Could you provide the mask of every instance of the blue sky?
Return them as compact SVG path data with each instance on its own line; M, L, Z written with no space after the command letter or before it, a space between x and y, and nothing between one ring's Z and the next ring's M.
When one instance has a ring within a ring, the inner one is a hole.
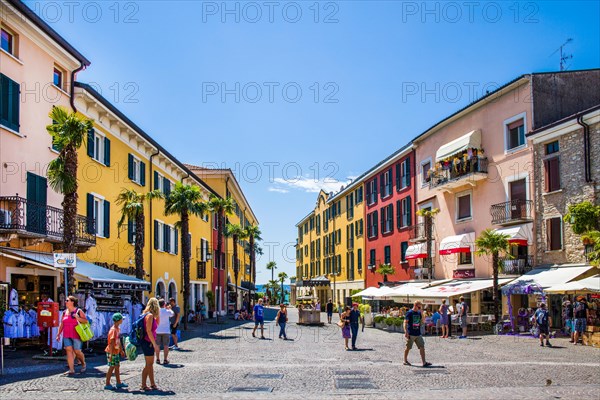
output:
M232 168L262 225L265 255L258 263L258 282L266 282L271 276L263 267L271 257L290 276L295 275L294 255L295 223L313 208L319 186L335 191L349 178L360 174L436 122L490 90L524 73L558 70L559 54L551 54L568 38L574 39L564 50L574 57L566 62L570 70L600 67L600 2L401 2L397 1L283 2L212 2L190 1L92 2L55 2L25 1L92 62L91 67L79 75L80 81L91 82L111 101L184 163Z

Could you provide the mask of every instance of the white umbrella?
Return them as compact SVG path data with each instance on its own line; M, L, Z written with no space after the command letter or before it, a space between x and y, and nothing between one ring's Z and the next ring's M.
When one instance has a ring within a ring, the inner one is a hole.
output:
M371 297L375 296L379 292L379 288L375 287L369 287L353 295L351 296L353 297Z
M574 281L562 284L554 285L544 290L546 293L569 294L600 293L600 275L577 281Z

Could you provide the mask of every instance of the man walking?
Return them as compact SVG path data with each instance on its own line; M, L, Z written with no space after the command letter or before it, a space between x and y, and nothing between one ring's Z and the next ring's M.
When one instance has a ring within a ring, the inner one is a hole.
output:
M352 338L352 350L357 350L356 343L359 327L360 316L360 312L358 309L358 303L353 303L349 318L350 322L350 326Z
M328 299L328 301L326 305L326 310L328 322L330 325L332 322L332 317L333 311L334 305L333 307L332 299Z
M169 301L171 309L174 315L170 318L170 322L171 334L174 345L170 348L174 350L179 350L178 344L177 331L180 319L180 307L178 307L174 298L170 298Z
M168 359L170 336L171 338L170 319L174 314L172 310L166 308L166 303L164 299L160 299L159 302L160 311L159 314L159 323L156 332L156 340L158 347L158 352L156 352L156 363L161 365L160 356L160 349L162 345L164 351L163 365L169 363Z
M574 341L573 345L576 345L580 336L582 335L586 328L588 315L589 313L589 308L586 302L585 297L581 295L577 297L577 300L574 305L574 310L575 332L573 337Z
M468 307L464 300L463 296L460 297L460 302L458 305L458 315L460 327L462 328L462 335L458 337L460 338L458 339L466 339L467 337L467 319Z
M261 339L265 339L264 334L264 315L263 300L262 298L258 300L258 304L255 305L253 310L253 314L255 325L255 326L252 332L252 336L256 338L255 334L256 330L260 323L261 333Z
M425 344L421 334L421 330L422 316L421 312L422 304L420 301L416 301L412 309L407 312L405 317L404 324L406 343L406 347L404 353L404 365L410 366L412 364L408 362L408 354L412 348L414 342L419 349L423 367L428 367L433 364L426 362L425 353Z
M536 311L534 320L539 329L540 346L544 347L543 339L545 335L546 341L546 346L553 347L549 341L549 327L552 323L551 318L546 308L546 303L541 303L539 308Z

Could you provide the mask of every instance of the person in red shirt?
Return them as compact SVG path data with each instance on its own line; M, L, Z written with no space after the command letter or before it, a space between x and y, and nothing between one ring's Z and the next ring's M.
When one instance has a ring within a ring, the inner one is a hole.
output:
M112 318L114 322L108 333L108 344L105 350L107 358L108 369L106 375L106 383L104 389L108 390L112 390L129 387L126 383L122 383L120 377L120 360L121 356L125 357L124 351L121 345L120 332L120 326L123 321L123 316L119 313L115 313ZM111 385L110 383L113 372L115 373L116 382L116 386Z

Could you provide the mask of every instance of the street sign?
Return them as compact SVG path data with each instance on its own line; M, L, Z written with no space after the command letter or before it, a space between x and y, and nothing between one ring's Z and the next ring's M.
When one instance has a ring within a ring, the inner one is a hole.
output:
M76 254L74 253L55 253L53 254L54 258L54 267L57 268L75 268L76 266Z

